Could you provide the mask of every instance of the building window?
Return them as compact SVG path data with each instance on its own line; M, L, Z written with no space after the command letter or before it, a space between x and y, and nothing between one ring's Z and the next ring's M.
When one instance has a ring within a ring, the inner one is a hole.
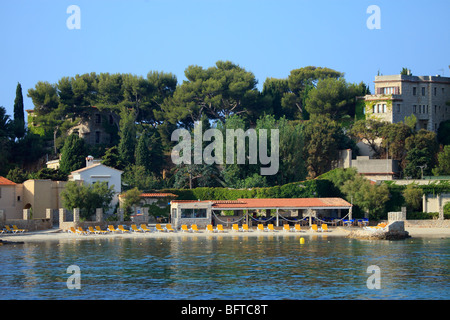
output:
M422 87L422 96L425 96L425 87Z
M109 115L109 122L110 124L114 124L114 119L112 115Z
M413 87L413 94L415 97L416 93L417 88L415 87Z
M373 113L376 113L376 110L377 106L375 105L373 105Z
M387 94L385 95L392 94L399 94L399 87L384 87L382 88L377 88L377 93L380 94Z
M387 112L387 108L386 104L383 104L383 113L386 113Z
M20 202L21 200L21 196L17 196L17 201Z
M177 209L175 208L173 208L172 211L172 216L176 218L177 213Z
M181 212L181 218L206 218L207 209L200 209L196 208L190 209L183 209L182 207Z
M98 143L96 144L100 143L100 141L101 133L98 131L96 131L95 134L95 143Z
M95 114L95 123L99 124L100 122L101 124L101 115L99 114Z
M437 94L437 89L438 88L434 87L434 96L438 95Z
M413 113L416 113L417 109L416 111L416 105L413 105Z
M400 104L397 104L397 113L400 113Z

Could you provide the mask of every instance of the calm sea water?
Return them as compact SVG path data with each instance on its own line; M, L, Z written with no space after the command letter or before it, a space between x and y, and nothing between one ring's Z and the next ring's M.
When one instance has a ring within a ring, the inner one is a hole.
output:
M21 245L7 245L0 247L0 299L234 299L268 299L272 300L287 299L450 299L450 239L428 238L417 238L400 241L364 241L333 237L304 236L306 244L301 245L298 237L277 235L266 237L256 237L241 235L232 238L215 235L210 237L187 237L179 236L168 239L149 239L137 238L117 239L73 240L28 243ZM373 264L380 268L381 289L368 289L366 283L369 276L366 269ZM66 272L70 264L80 267L81 289L68 289L66 281L72 275Z

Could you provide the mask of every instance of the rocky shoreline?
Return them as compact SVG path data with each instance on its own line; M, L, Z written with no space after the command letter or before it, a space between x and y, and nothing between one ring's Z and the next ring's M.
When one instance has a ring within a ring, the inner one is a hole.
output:
M368 240L402 240L411 237L408 231L372 231L362 230L359 230L355 231L351 231L346 237L348 238Z

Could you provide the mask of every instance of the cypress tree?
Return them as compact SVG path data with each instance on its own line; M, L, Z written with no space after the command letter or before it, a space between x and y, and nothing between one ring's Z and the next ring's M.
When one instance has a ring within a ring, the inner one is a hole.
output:
M15 137L19 139L23 137L25 134L25 128L24 109L24 105L22 92L22 88L20 83L18 83L16 89L16 96L14 102L14 123L13 121L14 133Z
M86 149L84 140L75 134L71 134L65 141L64 145L61 152L60 171L66 174L70 174L70 172L83 168L85 165Z
M151 167L152 163L151 162L151 156L149 148L149 138L147 132L144 130L138 140L137 146L136 149L136 165L141 166L143 166L147 172L150 172L152 168Z
M120 127L119 133L120 139L118 147L119 154L122 165L126 167L135 163L136 132L135 116L135 111L128 111L124 108L122 110L120 115L121 117L119 125Z

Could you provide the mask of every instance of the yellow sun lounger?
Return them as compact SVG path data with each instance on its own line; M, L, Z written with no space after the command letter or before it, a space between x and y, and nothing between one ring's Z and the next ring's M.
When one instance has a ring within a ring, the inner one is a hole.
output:
M225 232L225 231L222 224L218 224L215 230L218 232Z
M257 227L257 231L265 231L263 224L258 224Z
M215 232L215 231L212 225L210 224L208 224L206 228L206 232Z
M68 230L68 233L72 233L76 234L77 233L74 227L70 227Z
M322 224L320 230L322 232L327 232L329 231L328 226L327 224Z
M273 224L269 224L266 229L268 231L275 231Z
M28 230L24 229L20 229L15 225L13 225L13 231L17 232L15 233L19 232L22 233Z
M174 232L176 231L172 228L171 224L166 224L165 228L167 231L168 232Z
M130 231L125 229L124 229L123 225L119 225L118 228L119 231L123 233L126 233Z
M92 234L90 233L94 234L98 234L99 233L95 230L94 229L92 226L89 226L87 232L87 233Z
M119 230L115 229L113 225L108 225L107 231L108 230L110 232L119 232Z
M288 232L292 231L291 230L289 224L284 224L283 227L283 231Z
M85 231L80 227L79 226L76 230L76 233L79 234L85 235L88 233Z
M316 232L318 232L319 231L317 225L318 224L312 224L310 230Z
M189 228L188 230L187 225L182 225L181 227L181 231L184 232L189 232Z
M17 232L13 230L7 225L5 225L6 232L9 233L15 233Z
M108 232L108 231L103 230L99 227L101 226L95 226L95 230L99 233L104 234Z
M146 232L151 232L151 230L146 226L148 225L142 224L140 226L141 230L145 233Z
M155 229L156 227L156 231L160 232L164 232L165 231L161 226L160 224L156 224Z
M232 226L232 230L235 231L240 231L239 226L237 224L233 224Z
M134 224L132 224L131 227L131 231L135 232L136 233L142 232L144 231L140 229Z
M193 232L199 232L198 228L196 224L195 224L191 225L190 231L191 230Z
M243 224L241 230L244 232L249 232L249 229L248 224Z
M295 224L294 227L293 231L294 230L296 232L300 232L301 231L301 227L300 224Z

